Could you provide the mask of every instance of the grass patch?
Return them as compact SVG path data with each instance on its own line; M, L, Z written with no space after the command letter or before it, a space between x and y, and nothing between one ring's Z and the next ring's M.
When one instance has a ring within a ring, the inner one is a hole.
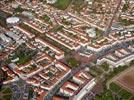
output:
M4 90L5 88L3 86L0 88L0 92Z
M123 25L128 26L129 25L133 25L134 24L134 20L128 19L121 19L120 17L119 22Z
M41 38L45 40L49 43L55 46L56 47L57 47L65 52L65 54L69 54L71 51L71 50L61 44L56 41L53 40L45 35L42 35Z
M134 66L134 60L132 60L129 64L129 66Z
M123 89L119 86L114 83L111 83L110 86L110 90L106 89L103 91L104 92L99 95L95 96L94 100L130 100L131 97L132 98L133 98L133 95L125 90ZM134 100L134 99L132 99L131 100Z
M60 25L57 26L51 29L51 32L54 32L63 31L64 26Z
M87 6L84 1L85 0L74 0L73 5L73 9L78 12L82 11L83 8Z
M52 22L50 17L46 14L44 14L41 18L46 22L50 24L51 26L52 24Z
M90 68L89 73L94 77L98 76L98 74L95 70L91 69Z
M98 38L103 36L103 33L102 35L103 31L97 28L95 28L96 36Z
M134 100L134 94L133 97L132 97L128 100Z
M29 89L29 93L28 100L30 100L33 96L33 91L34 93L33 88L31 88Z
M26 44L22 44L14 51L13 55L11 55L10 59L13 59L18 57L19 59L20 60L16 62L19 64L24 64L29 61L33 59L31 58L36 55L37 51L31 49L26 46Z
M68 7L72 0L57 0L55 4L53 4L53 6L61 10L64 10Z
M89 72L94 75L97 76L101 75L103 72L104 71L100 70L100 68L95 66L94 66L90 67L90 68Z
M1 94L0 100L11 100L12 95L12 91L11 88L7 87L2 87L0 91L0 96Z
M127 3L123 5L122 12L126 12L129 8L129 3Z
M8 94L12 93L11 89L8 87L9 88L5 88L2 92L4 94Z
M110 70L109 69L109 64L107 62L103 62L100 66L102 68L106 71Z
M27 25L23 23L19 24L19 26L23 28L27 31L34 34L35 35L37 35L42 34L40 32L34 29L28 25Z
M115 83L111 83L110 86L110 88L112 91L117 93L120 89L121 91L121 88L117 85Z
M3 100L11 100L12 94L8 94L10 95L5 95L3 96Z
M129 100L129 99L132 95L132 94L123 89L118 93L124 100Z
M79 66L80 63L74 58L69 58L66 60L68 64L72 67L76 67Z
M109 80L121 72L130 67L132 66L122 65L124 66L119 66L113 69L114 70L110 72L105 76L107 81L108 80Z
M100 96L95 96L94 100L114 100L112 93L108 90L104 91Z

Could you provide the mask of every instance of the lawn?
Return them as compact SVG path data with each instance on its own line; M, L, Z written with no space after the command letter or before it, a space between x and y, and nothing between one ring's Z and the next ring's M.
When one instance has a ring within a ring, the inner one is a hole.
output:
M110 89L114 92L117 92L121 90L121 88L117 85L115 83L111 83L110 85Z
M103 31L97 28L95 28L95 30L97 38L104 36L103 35L103 33L102 35Z
M14 49L13 55L10 56L10 59L20 58L19 59L16 63L20 64L24 64L30 61L31 59L32 61L32 57L34 57L36 55L37 51L33 50L26 46L26 44L21 44L15 51Z
M53 40L45 35L41 37L41 38L45 40L49 43L54 45L54 46L59 48L65 52L65 54L67 54L71 52L71 50L62 45L56 41Z
M52 24L52 22L50 17L46 14L44 14L41 18L46 22L50 24L51 26Z
M61 10L64 10L68 7L72 0L56 0L58 1L54 4L52 5L55 7Z
M55 27L52 27L54 28L50 31L55 32L62 31L64 27L65 26L59 25Z
M0 16L0 26L6 27L7 26L6 19Z
M134 95L130 93L119 86L114 83L111 83L110 86L110 90L114 93L118 93L116 94L120 96L124 99L122 100L127 100Z
M33 88L30 88L29 90L29 94L28 98L30 99L27 100L30 100L33 96Z
M125 100L129 100L129 99L132 95L132 94L123 89L117 94L121 96L123 96L121 97Z
M20 27L31 33L35 35L39 35L40 33L40 32L27 25L23 23L19 24Z
M71 67L75 67L79 66L80 63L74 58L69 58L68 57L67 62Z
M134 66L134 60L132 60L129 64L129 66Z
M98 74L95 70L91 69L90 68L89 73L94 77L98 76Z
M94 100L132 100L129 98L133 98L133 94L130 93L125 90L119 86L114 83L111 83L110 86L110 90L106 89L105 91L104 89L104 92L97 96L95 96Z
M128 100L134 100L134 96L132 97L130 97L132 98Z
M31 59L24 55L25 56L20 57L18 62L17 63L21 64L25 64L27 62L31 60Z
M5 88L2 92L3 94L12 93L12 92L10 88Z
M134 24L134 20L128 19L130 20L125 19L121 19L120 17L119 22L123 25L128 26L129 25L133 25Z
M9 95L4 95L3 98L3 100L11 100L12 94L7 94Z
M129 9L129 3L127 3L123 5L122 11L125 12Z
M96 72L96 75L101 75L103 72L99 67L93 66L89 68L91 69L90 70L93 72Z
M106 62L104 62L99 66L106 71L110 70L109 69L109 64Z
M114 100L112 93L108 90L105 91L99 96L96 95L94 98L94 100Z
M73 7L72 7L75 11L80 12L82 9L83 11L83 8L87 6L84 2L84 0L74 0L73 5Z
M1 91L0 92L0 100L11 100L12 96L12 90L8 87L2 87Z

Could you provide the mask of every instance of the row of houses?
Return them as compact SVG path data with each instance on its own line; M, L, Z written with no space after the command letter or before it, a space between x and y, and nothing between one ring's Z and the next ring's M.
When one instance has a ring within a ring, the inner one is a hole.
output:
M117 67L120 65L124 65L127 64L132 60L133 60L134 56L133 52L134 54L134 49L133 45L129 45L128 48L123 48L116 50L115 51L115 52L107 54L105 57L99 60L98 59L98 63L107 62L112 66Z

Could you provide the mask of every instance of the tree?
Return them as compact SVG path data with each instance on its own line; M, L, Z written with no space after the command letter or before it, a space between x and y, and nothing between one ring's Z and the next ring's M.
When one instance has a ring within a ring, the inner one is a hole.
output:
M67 58L67 60L66 60L68 64L72 67L76 67L79 66L80 62L79 62L74 58Z

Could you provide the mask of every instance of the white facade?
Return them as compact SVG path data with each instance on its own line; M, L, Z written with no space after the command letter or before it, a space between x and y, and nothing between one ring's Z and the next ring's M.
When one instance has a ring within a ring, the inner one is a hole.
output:
M57 0L46 0L46 2L50 4L54 4Z
M74 100L81 100L83 96L89 92L96 84L95 79L92 79L90 82L85 85L85 87L83 87L81 91L76 95L75 96L73 99Z
M21 20L17 17L10 17L6 19L6 22L9 24L15 24L19 22Z

